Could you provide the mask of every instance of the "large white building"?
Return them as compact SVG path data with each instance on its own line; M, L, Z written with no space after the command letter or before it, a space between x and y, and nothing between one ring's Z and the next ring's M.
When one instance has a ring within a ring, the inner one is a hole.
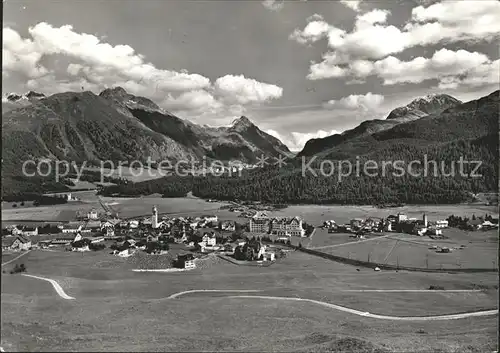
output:
M258 212L251 218L250 219L249 228L250 232L261 233L268 233L270 228L270 220L266 213L262 212Z
M298 236L302 237L305 235L305 231L303 228L303 220L299 217L294 217L292 218L273 218L270 222L270 233L274 235L283 236Z

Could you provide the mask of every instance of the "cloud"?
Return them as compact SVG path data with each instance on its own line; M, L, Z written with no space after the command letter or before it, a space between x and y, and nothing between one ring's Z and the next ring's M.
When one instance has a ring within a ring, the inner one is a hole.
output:
M333 108L333 107L338 108L350 109L354 110L361 109L366 111L375 109L379 107L384 101L384 95L374 94L369 92L364 95L351 95L342 98L338 100L331 100L327 102L326 107Z
M313 19L306 26L303 30L296 29L290 34L289 39L294 40L301 44L313 43L324 38L333 27L327 23L323 20L318 18L314 19L312 15L309 19Z
M362 0L340 0L340 4L341 3L347 7L357 12L361 11L360 10L360 2L361 4Z
M307 22L316 21L323 21L324 19L322 15L316 13L307 18Z
M29 89L37 90L49 94L66 91L90 90L96 93L106 88L120 86L133 94L151 98L161 106L174 112L180 112L190 117L203 116L209 119L222 119L225 115L233 117L235 113L245 112L245 104L257 105L282 96L283 88L270 84L264 83L239 75L227 75L216 80L213 85L207 77L184 70L176 71L157 68L128 45L113 45L104 42L94 35L76 32L71 25L57 27L43 22L29 28L30 39L24 39L12 28L3 28L4 45L3 50L3 76L15 73L23 76ZM52 70L40 65L44 57L54 57ZM65 71L61 69L61 64L54 64L59 58L68 63Z
M185 92L180 95L176 97L169 95L165 100L162 105L167 109L173 111L177 111L204 112L210 112L217 113L222 107L223 109L223 104L216 99L213 95L206 91L202 90L197 90L193 91Z
M250 78L246 78L242 75L227 75L217 79L214 84L214 91L216 95L220 96L222 100L234 104L262 103L271 100L280 98L283 93L283 89L275 85L260 82Z
M144 56L136 53L133 48L127 45L119 45L113 46L107 43L101 43L99 38L93 35L75 32L70 24L57 28L43 22L29 28L29 32L43 54L62 54L81 61L86 74L95 81L108 79L125 82L131 80L137 82L141 81L145 85L150 85L165 91L184 91L204 88L210 86L210 80L198 74L192 74L159 69L152 64L144 61Z
M295 29L289 38L302 44L313 43L327 38L329 50L323 55L321 63L313 62L310 67L310 72L307 77L311 80L315 80L339 77L343 77L352 72L353 63L357 62L358 68L367 75L369 71L366 63L400 53L409 48L446 43L469 42L488 42L500 37L500 2L486 0L475 2L473 7L470 2L463 1L445 2L431 5L427 7L419 6L413 9L408 23L402 28L387 24L390 11L377 9L366 13L357 15L352 31L348 32L329 24L323 20L317 19L307 24L303 30Z
M374 10L359 16L357 18L355 25L357 28L361 28L365 26L368 26L376 24L381 24L386 23L387 19L391 12L387 10L375 9Z
M282 0L264 0L262 3L263 6L272 11L279 11L283 9L284 5L284 1Z
M310 76L315 75L323 77L351 77L357 80L374 75L382 79L384 85L392 85L404 83L419 83L430 80L437 80L440 88L456 88L460 86L478 86L498 83L500 72L499 60L492 60L482 53L463 50L454 51L443 48L435 52L430 58L418 57L408 61L402 61L392 56L373 62L365 60L357 60L347 65L339 66L333 65L329 66L322 63L312 66Z
M37 44L29 39L24 39L15 31L9 28L3 28L2 34L3 36L2 64L3 71L7 72L12 71L20 72L29 78L36 78L48 74L48 69L41 65L40 62L42 55L39 51Z
M277 138L285 144L292 151L301 151L306 143L311 139L316 138L323 138L335 134L340 133L336 130L329 130L331 131L320 130L313 132L295 132L285 133L281 134L275 130L269 129L264 132Z

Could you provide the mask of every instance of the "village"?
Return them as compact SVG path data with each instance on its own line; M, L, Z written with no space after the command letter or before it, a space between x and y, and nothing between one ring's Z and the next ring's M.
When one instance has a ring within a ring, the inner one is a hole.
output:
M194 217L177 217L159 216L158 208L154 205L149 216L121 220L116 213L111 212L99 213L95 208L80 217L79 221L60 224L46 224L42 226L11 225L2 229L2 250L23 251L31 249L50 249L57 248L75 252L97 251L107 248L111 250L110 254L121 257L129 257L138 252L154 255L169 254L176 257L172 262L173 266L188 269L196 268L194 259L211 254L233 261L248 261L272 263L282 256L285 249L293 248L291 240L297 245L302 248L301 239L311 238L318 229L325 231L331 236L335 234L347 234L356 241L391 233L403 233L433 239L441 239L446 238L442 231L450 226L470 230L486 230L498 228L498 220L490 216L466 218L451 216L447 219L430 221L425 213L421 219L411 218L403 213L382 218L373 217L352 219L347 224L338 224L333 220L327 220L316 226L308 224L300 217L270 217L267 211L245 211L243 217L248 220L241 223L228 220L220 220L217 215L202 215ZM443 252L450 251L446 247Z

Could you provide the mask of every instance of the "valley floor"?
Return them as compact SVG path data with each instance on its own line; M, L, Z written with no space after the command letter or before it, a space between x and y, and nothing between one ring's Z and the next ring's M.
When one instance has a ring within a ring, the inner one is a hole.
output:
M496 349L498 315L437 321L398 321L364 317L348 312L330 309L312 302L240 297L244 295L287 298L302 298L334 304L364 312L389 316L434 316L497 309L497 274L438 274L360 270L295 251L270 267L237 266L227 262L220 262L208 268L178 273L136 273L126 259L111 256L107 252L77 253L35 250L1 268L6 272L17 263L24 263L28 270L27 274L54 280L71 300L59 296L53 283L38 278L2 273L2 347L7 351L76 351L87 350L110 351L296 351L316 351L325 346L338 347L347 343L365 347L372 345L388 351L420 352L441 350L446 352L491 351ZM466 291L420 292L431 285L442 285L446 290L469 289ZM203 290L170 298L177 293L189 290ZM471 285L482 285L486 290L470 291ZM208 292L204 290L238 290L243 292ZM386 292L363 292L368 289L390 290ZM417 292L394 292L398 289L413 290ZM7 256L2 263L13 259Z

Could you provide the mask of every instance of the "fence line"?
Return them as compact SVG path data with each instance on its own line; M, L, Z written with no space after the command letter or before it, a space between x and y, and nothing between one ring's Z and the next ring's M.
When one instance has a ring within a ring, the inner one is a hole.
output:
M371 262L353 259L330 254L315 250L291 245L286 245L297 250L337 262L355 266L372 268L377 267L386 270L398 270L422 272L430 272L441 273L445 272L468 273L493 272L498 272L498 268L444 268L434 269L393 265L381 263Z

